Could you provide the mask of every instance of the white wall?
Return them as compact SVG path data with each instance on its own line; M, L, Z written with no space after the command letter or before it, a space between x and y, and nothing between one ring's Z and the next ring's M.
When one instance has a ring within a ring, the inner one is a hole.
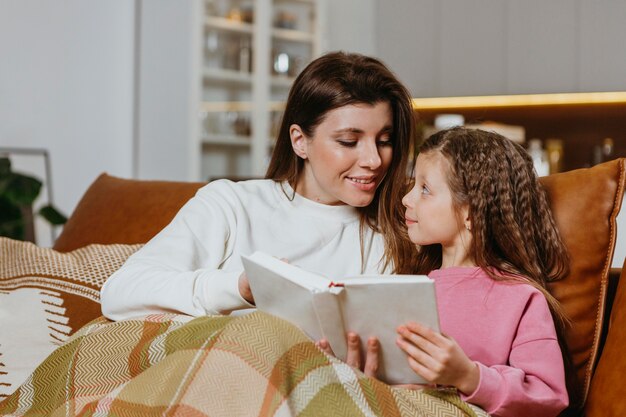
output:
M138 22L139 27L138 98L138 158L135 176L142 179L200 180L200 159L198 155L200 144L198 105L201 94L201 44L202 31L201 18L203 10L199 0L187 0L183 2L167 0L139 1L140 18Z
M326 15L322 18L326 23L326 29L322 36L325 51L341 50L371 55L377 55L377 43L376 39L380 31L387 30L379 25L376 6L379 0L326 0Z
M626 55L623 51L623 41L626 37L626 2L619 0L607 0L600 2L585 0L473 0L377 0L377 54L394 69L416 97L471 95L626 90Z
M90 183L102 172L127 177L132 176L133 74L134 1L65 0L52 2L47 0L0 0L0 147L48 148L51 158L55 203L66 214L70 214Z

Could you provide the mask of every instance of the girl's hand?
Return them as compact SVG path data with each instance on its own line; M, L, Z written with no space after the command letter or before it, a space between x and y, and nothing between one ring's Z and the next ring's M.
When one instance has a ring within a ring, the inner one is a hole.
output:
M397 345L407 353L409 365L415 372L431 383L454 386L467 396L476 390L479 382L479 370L477 364L469 359L454 339L436 332L429 328L414 322L398 327L397 331L400 336L397 340Z
M252 294L247 276L244 271L239 277L238 284L238 288L241 296L249 303L254 305L254 298Z
M360 337L355 332L349 332L347 335L347 353L346 362L347 364L364 372L365 375L369 377L375 377L379 366L379 357L380 345L378 341L375 337L370 337L367 342L367 346L365 354L365 361L362 360L362 353ZM325 338L315 343L321 350L330 355L335 356L327 340Z

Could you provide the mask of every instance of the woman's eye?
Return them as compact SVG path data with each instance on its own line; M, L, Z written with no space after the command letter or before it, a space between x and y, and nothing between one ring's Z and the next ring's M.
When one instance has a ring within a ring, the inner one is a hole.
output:
M388 146L392 146L393 144L391 140L389 139L385 139L381 140L378 140L377 142L378 146L384 147Z
M357 143L357 141L349 140L339 140L337 141L341 146L348 147L355 147Z
M429 194L429 190L427 186L426 185L422 185L421 188L421 193L424 194Z

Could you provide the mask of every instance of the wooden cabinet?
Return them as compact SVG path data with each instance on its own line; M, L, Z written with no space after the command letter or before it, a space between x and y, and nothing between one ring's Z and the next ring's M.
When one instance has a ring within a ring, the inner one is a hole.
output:
M549 139L561 139L563 144L563 157L562 170L568 170L590 166L594 159L594 147L601 145L606 138L611 138L613 142L613 157L626 156L626 132L623 127L626 116L626 92L602 93L543 94L531 95L452 97L414 99L414 106L423 125L431 125L438 114L454 113L463 115L466 124L474 124L486 122L495 122L525 127L526 141L535 138L545 141Z

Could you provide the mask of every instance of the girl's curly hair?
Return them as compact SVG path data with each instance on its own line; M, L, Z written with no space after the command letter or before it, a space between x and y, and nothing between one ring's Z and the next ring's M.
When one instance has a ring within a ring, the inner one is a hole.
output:
M457 208L468 205L472 239L468 252L476 264L485 269L494 280L524 280L540 290L545 295L558 326L562 327L567 321L558 301L546 290L546 283L565 277L569 268L569 257L549 207L545 190L539 182L531 159L523 147L494 132L458 127L438 132L424 141L420 148L420 153L439 152L448 162L447 180L453 196L453 205ZM419 248L417 260L417 270L421 273L426 273L441 266L441 245L430 245Z

